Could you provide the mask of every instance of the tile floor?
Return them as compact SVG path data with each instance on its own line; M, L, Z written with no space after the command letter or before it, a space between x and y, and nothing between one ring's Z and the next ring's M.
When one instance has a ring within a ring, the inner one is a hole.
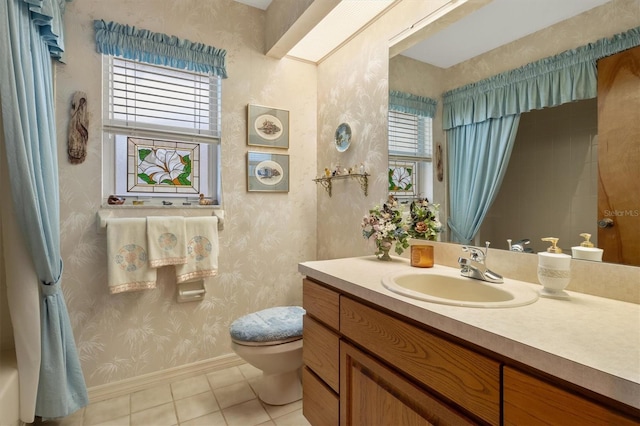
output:
M261 371L247 364L237 366L163 385L155 386L127 395L91 404L70 416L60 420L44 422L38 420L32 425L53 426L226 426L305 426L310 425L302 414L302 400L283 406L272 406L261 402L257 397L255 385Z

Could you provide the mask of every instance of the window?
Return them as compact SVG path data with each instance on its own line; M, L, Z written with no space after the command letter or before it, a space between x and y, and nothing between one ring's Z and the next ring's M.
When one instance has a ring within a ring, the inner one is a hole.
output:
M432 118L397 111L389 110L389 168L388 172L389 188L389 194L394 196L400 201L407 201L419 197L427 197L431 202L433 194L431 177L433 172L432 165Z
M197 199L200 193L215 200L213 204L220 204L220 181L219 170L221 111L221 77L149 64L111 56L103 56L103 125L104 141L103 146L104 170L103 189L105 198L112 194L125 197L151 199L157 202L179 198Z

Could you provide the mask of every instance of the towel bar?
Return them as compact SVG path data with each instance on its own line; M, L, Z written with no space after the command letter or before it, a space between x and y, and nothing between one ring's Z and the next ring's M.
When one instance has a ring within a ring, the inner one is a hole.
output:
M133 212L134 209L100 209L96 214L96 225L98 233L104 233L104 230L107 226L109 218L124 217L142 217L151 216L148 214L141 214L149 211L149 209L140 210ZM224 210L218 209L208 210L207 211L211 211L211 215L218 217L218 231L222 231L224 228ZM199 216L205 216L204 212L198 214L190 215L184 217ZM163 210L165 216L167 212ZM158 214L159 217L162 214Z

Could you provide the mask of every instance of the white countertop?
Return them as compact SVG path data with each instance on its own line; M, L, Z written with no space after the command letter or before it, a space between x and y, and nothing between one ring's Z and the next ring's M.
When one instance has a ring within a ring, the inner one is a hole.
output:
M332 286L343 292L356 296L426 325L450 334L504 356L636 408L640 408L640 305L612 300L575 292L568 292L572 297L568 300L541 298L527 306L493 309L450 306L417 300L394 293L382 286L381 277L396 272L421 269L411 267L407 259L396 257L390 262L379 261L375 256L350 258L299 263L299 272ZM435 264L433 271L452 268ZM536 290L542 286L527 283Z

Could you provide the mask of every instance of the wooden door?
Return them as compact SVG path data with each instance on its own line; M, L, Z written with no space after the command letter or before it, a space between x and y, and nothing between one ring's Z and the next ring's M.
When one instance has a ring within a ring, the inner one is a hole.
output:
M598 222L598 247L604 249L603 261L631 265L640 266L640 46L635 48L598 60ZM610 227L600 227L609 221Z

